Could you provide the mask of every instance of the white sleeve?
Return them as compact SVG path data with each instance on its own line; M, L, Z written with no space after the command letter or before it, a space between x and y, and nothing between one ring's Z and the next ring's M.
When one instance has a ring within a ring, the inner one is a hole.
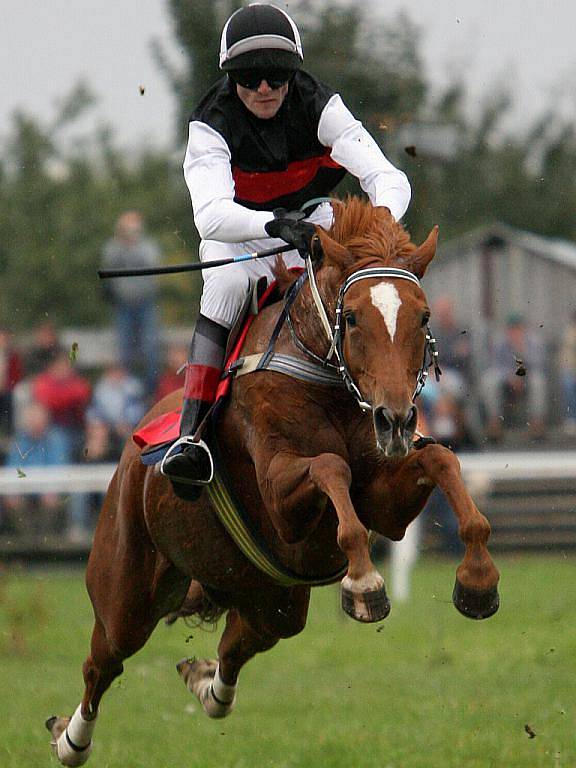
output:
M398 169L386 158L373 138L347 108L339 95L335 94L328 102L322 112L318 127L318 138L322 145L331 148L331 158L359 179L361 186L374 206L387 206L396 220L401 219L408 207L411 196L411 189L406 175Z
M272 212L250 210L234 202L235 186L232 174L230 151L223 137L216 131L204 123L194 120L189 126L189 137L184 162L184 175L191 196L195 224L202 239L218 240L224 242L240 242L269 237L263 226L273 218Z

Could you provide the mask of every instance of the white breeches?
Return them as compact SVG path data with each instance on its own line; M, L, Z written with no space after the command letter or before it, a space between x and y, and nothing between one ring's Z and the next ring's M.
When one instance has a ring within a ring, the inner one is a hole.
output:
M231 328L242 306L250 285L262 277L266 277L269 283L274 279L273 268L277 256L273 256L265 258L247 261L207 270L202 273L204 282L200 311L206 317L223 326ZM272 248L286 244L281 240L270 237L241 243L226 243L217 241L203 240L200 245L199 255L202 262L208 262ZM326 229L331 226L333 218L332 208L329 203L323 203L316 208L307 220ZM295 249L281 255L287 267L301 267L305 264Z

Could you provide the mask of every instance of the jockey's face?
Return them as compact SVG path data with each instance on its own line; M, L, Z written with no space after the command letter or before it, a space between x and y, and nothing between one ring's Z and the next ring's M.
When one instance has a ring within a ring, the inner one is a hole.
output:
M275 116L279 110L287 94L289 85L288 82L273 90L264 78L260 83L258 90L251 90L238 84L236 86L238 96L248 110L260 119L269 119Z

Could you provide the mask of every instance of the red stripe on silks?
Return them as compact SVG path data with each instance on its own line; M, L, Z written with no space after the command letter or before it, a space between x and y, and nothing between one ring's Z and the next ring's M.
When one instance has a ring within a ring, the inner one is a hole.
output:
M198 365L189 365L186 370L184 393L185 399L192 399L213 403L221 374L221 370L215 367Z
M234 166L233 171L233 176L235 184L235 194L237 198L256 203L263 203L291 193L298 192L312 182L321 168L340 169L340 165L331 159L329 148L324 154L303 160L295 161L289 164L286 170L266 172L246 172Z

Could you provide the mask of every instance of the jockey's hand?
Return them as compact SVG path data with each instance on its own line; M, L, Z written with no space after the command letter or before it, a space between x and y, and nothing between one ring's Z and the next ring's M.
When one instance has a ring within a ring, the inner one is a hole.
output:
M275 209L274 214L275 218L265 225L265 230L271 237L280 238L298 250L302 258L306 258L310 254L311 241L316 232L316 227L309 222L303 221L305 214L301 211L295 211L289 212L284 209Z

